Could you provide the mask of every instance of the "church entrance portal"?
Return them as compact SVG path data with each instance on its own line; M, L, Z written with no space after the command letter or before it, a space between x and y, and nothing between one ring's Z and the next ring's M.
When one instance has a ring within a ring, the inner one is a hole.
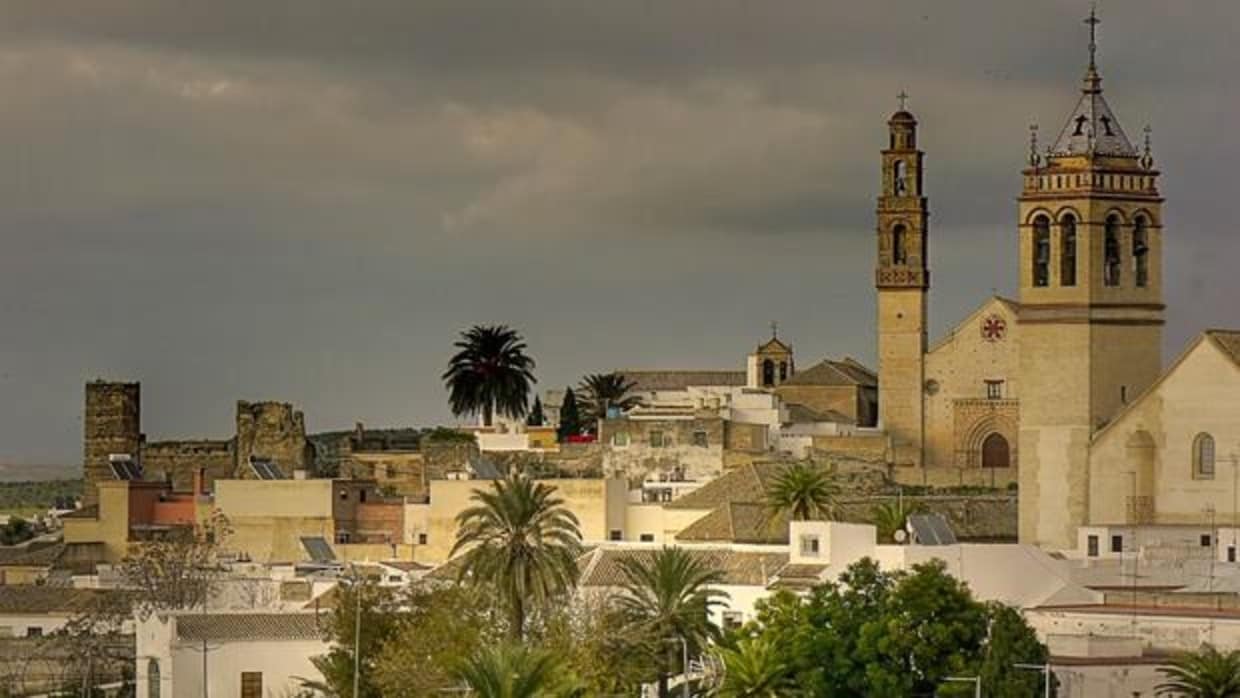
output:
M998 433L992 433L984 439L982 446L982 468L1010 468L1010 448L1007 440Z

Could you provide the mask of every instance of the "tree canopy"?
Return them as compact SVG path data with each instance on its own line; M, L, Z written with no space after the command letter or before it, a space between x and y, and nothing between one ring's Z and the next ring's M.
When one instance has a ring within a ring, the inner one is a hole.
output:
M536 381L533 374L536 362L526 354L527 346L518 332L504 325L475 326L464 332L454 346L459 350L450 359L448 368L442 377L449 391L450 408L455 416L481 414L484 426L491 426L495 414L515 419L526 416L531 387Z

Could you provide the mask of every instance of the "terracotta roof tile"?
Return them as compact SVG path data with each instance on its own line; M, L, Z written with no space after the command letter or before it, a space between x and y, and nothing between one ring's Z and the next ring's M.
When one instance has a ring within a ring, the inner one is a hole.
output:
M684 390L692 386L732 386L741 387L746 385L747 377L745 371L723 370L618 370L626 379L634 384L632 392L637 393L657 391L671 391Z
M786 565L788 558L786 553L751 551L738 551L720 549L680 548L707 566L720 571L725 585L766 585L777 570ZM650 548L609 548L603 547L579 558L582 575L579 584L584 587L597 587L622 586L626 580L620 561L626 559L649 560L657 550Z
M872 387L877 385L877 380L873 372L854 360L848 359L840 361L827 359L803 371L798 371L782 385L794 385L847 386L851 385Z
M23 586L0 586L0 613L11 614L46 614L69 615L88 609L94 603L102 599L126 594L113 590L57 587L51 586L21 585Z
M200 641L205 640L320 640L324 637L320 619L316 613L271 613L201 614L187 613L177 616L177 635L180 640Z
M764 504L747 502L729 502L719 507L679 532L676 536L677 541L694 542L723 542L761 544L779 544L787 541L787 516L771 517L769 510Z

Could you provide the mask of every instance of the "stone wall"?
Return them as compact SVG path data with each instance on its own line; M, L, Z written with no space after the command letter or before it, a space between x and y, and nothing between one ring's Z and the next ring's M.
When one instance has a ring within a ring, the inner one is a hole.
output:
M293 471L305 469L310 459L309 446L306 436L303 414L289 403L275 402L254 402L238 401L236 408L236 456L237 476L243 479L255 478L254 474L248 466L251 457L272 460L286 477L293 477Z
M700 416L687 419L640 420L623 418L601 420L599 439L605 446L603 467L605 476L623 478L631 482L638 482L650 475L679 473L688 479L710 479L722 473L725 441L725 422L722 418Z
M144 475L149 480L172 480L174 491L190 491L193 486L194 473L201 468L205 472L204 485L210 491L216 479L233 479L235 470L235 459L232 440L186 440L182 441L166 441L145 443L142 449L142 459Z
M84 488L84 505L91 505L97 502L96 483L113 480L108 457L115 454L129 454L135 462L139 462L142 438L141 427L140 384L136 382L109 382L98 380L86 383L85 390L83 471L86 484Z
M1018 512L1016 496L1000 495L930 495L926 496L906 496L902 498L906 507L916 506L927 512L942 514L960 540L978 542L1015 542L1018 531ZM874 508L883 504L893 504L901 500L896 496L885 495L843 500L839 506L841 520L857 523L872 523Z

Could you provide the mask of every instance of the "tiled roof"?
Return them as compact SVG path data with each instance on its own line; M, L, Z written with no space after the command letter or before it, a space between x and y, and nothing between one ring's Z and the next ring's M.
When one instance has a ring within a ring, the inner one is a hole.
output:
M768 482L778 475L786 466L772 463L755 463L745 465L730 471L666 505L670 509L714 509L727 502L764 502Z
M722 505L677 533L676 540L687 542L725 542L755 544L779 544L787 541L787 516L771 516L770 510L762 503L730 502Z
M657 391L671 391L684 390L692 386L745 386L747 382L746 371L720 370L618 370L626 379L634 384L631 392L638 393Z
M835 360L827 359L803 371L798 371L786 381L783 385L859 386L872 387L877 385L877 377L870 369L850 358L842 360Z
M721 549L680 548L709 568L721 571L724 585L751 585L765 586L777 570L786 565L788 558L787 553L775 553ZM577 561L581 569L580 587L598 587L621 586L627 581L619 561L626 559L649 560L656 551L651 548L617 548L601 547L583 556Z
M1240 366L1240 330L1229 330L1213 329L1205 332L1223 352L1229 356L1233 362Z
M777 338L773 337L771 339L760 345L757 350L759 353L776 352L790 353L792 348Z
M322 640L323 634L318 615L314 613L269 613L201 614L187 613L177 616L177 635L180 640L200 641L205 640Z
M779 570L774 581L770 584L770 588L800 590L812 588L822 582L822 574L828 567L827 565L789 564Z
M0 566L7 567L30 566L41 567L53 565L59 558L65 549L64 543L53 543L51 544L39 545L16 550L10 549L0 555Z
M19 586L0 586L0 613L9 614L72 614L90 608L92 604L101 599L124 593L110 590L56 587L50 586L23 585Z

